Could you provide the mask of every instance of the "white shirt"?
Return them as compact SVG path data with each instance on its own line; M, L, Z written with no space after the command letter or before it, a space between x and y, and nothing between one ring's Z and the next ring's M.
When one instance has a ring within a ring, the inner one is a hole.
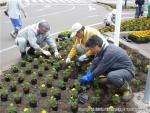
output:
M8 13L10 18L14 19L18 19L19 18L21 9L23 9L22 3L21 0L7 0Z

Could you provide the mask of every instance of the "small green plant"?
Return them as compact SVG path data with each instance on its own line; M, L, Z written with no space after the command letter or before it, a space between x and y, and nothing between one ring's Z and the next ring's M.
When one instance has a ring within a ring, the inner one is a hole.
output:
M22 98L22 94L20 92L16 92L14 95L14 101L17 103L15 104L21 103Z
M17 113L17 110L16 105L15 107L13 103L11 103L7 109L7 112L10 113Z
M26 62L32 62L33 60L34 59L30 56L28 56L26 60L28 61Z
M53 78L50 74L48 75L47 75L45 79L47 87L51 87L52 85Z
M80 82L77 80L76 79L74 86L75 84L75 88L78 92L80 89Z
M67 89L66 88L66 85L64 81L60 80L59 79L58 86L58 87L62 89L63 90Z
M40 63L43 63L44 61L44 57L43 56L39 56L39 59L38 59Z
M22 88L23 86L24 93L29 93L30 85L30 83L29 82L25 82L24 84L23 82Z
M18 78L18 83L22 83L24 80L24 74L23 73L19 73Z
M59 62L57 62L53 64L54 68L58 71L60 70L60 66Z
M8 95L8 90L3 88L2 90L1 88L1 100L3 101L7 101Z
M58 104L55 97L53 96L51 96L49 101L48 102L49 106L53 109L55 109L56 108L57 110Z
M93 108L89 105L87 111L87 113L95 113Z
M115 108L113 106L109 106L107 109L107 113L115 113Z
M120 96L117 94L116 94L112 96L112 101L114 105L116 105L120 103Z
M21 66L24 67L26 66L27 62L25 60L21 60L20 63Z
M4 88L3 87L3 84L1 80L0 81L0 89Z
M17 73L19 70L18 65L13 65L11 68L11 70L15 73Z
M39 87L40 92L42 96L46 96L47 92L46 85L45 84L41 84Z
M38 67L39 63L37 58L34 58L33 65L33 67L37 69L39 66Z
M6 74L4 78L5 78L5 81L9 82L11 79L11 75L10 74Z
M44 72L44 67L40 67L38 70L37 74L39 75L37 76L43 76Z
M31 68L32 70L31 65L32 64L28 63L27 64L25 68L26 75L27 74L31 74Z
M59 78L58 77L58 76L57 72L55 68L52 68L51 73L51 74L54 78L55 79Z
M99 104L101 99L100 96L92 96L92 102L94 105L98 105Z
M71 95L73 98L77 98L78 96L78 92L76 88L72 88L70 91Z
M24 108L23 111L23 113L32 113L31 109L29 108Z
M60 89L56 87L52 87L51 89L51 93L53 97L54 96L57 100L59 100L61 96Z
M29 102L31 107L36 107L37 103L37 95L33 93L30 93L29 96Z
M33 73L30 78L31 82L33 85L37 83L37 76L36 72L33 72Z
M78 108L78 99L73 98L75 97L70 97L69 102L69 103L71 107L72 112L77 112Z
M12 92L16 91L17 83L17 81L12 81L10 87L10 88Z
M48 70L49 69L48 64L47 62L43 63L42 64L42 68L43 66L44 70Z
M141 84L141 80L138 80L134 79L133 81L132 79L132 84L139 90Z

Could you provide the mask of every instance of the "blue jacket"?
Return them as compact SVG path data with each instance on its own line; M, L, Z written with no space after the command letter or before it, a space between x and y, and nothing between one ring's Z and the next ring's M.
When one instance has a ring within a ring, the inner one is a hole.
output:
M90 68L91 71L93 76L96 77L100 76L102 74L106 74L110 72L115 70L124 69L128 70L131 74L132 75L134 76L135 74L134 67L132 61L129 59L127 54L123 49L112 44L108 45L104 50L102 47L102 51L95 56L94 61L93 59L92 64Z

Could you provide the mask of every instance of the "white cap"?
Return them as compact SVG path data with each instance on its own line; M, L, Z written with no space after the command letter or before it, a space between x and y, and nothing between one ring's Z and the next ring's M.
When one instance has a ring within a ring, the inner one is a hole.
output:
M77 33L82 27L83 26L79 23L75 23L74 25L73 23L71 30L72 32L70 37L74 37Z

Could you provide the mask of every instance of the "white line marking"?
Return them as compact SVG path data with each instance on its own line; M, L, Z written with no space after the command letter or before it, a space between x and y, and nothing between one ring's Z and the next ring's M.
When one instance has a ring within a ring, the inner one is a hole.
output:
M87 17L90 18L101 16L99 15L92 15L90 16Z

